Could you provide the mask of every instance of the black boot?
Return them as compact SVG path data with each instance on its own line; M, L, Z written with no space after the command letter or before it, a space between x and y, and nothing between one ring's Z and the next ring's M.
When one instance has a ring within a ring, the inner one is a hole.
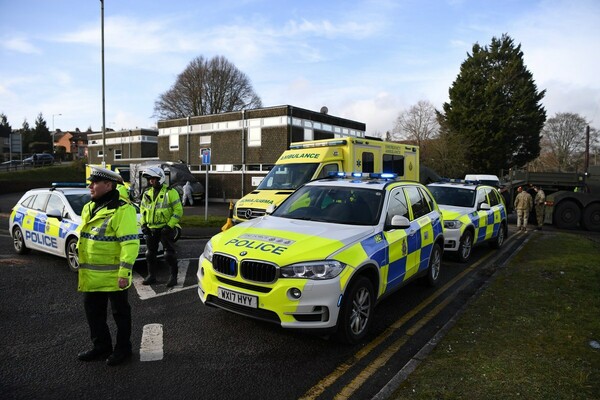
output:
M172 287L176 285L177 283L177 272L178 274L177 266L170 266L170 278L166 284L167 287Z
M149 274L143 281L142 284L145 285L150 285L156 283L156 279L153 274Z

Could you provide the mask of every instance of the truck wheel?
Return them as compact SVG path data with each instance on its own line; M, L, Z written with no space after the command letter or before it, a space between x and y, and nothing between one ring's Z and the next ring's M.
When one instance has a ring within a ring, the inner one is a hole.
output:
M584 208L582 223L585 228L590 231L594 231L596 232L600 231L600 204L596 203L589 204L585 209Z
M554 214L554 222L557 227L561 229L577 229L577 227L581 217L581 210L575 202L568 200L566 200L559 203L556 207Z
M367 277L362 276L351 282L344 296L341 310L338 318L337 335L338 339L345 343L354 344L364 338L371 324L375 300L375 295L372 283Z

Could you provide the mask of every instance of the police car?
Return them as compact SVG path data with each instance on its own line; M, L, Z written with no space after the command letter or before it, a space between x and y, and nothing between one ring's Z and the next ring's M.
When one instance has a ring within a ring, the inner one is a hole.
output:
M443 215L444 221L444 233L445 241L444 250L456 255L461 262L465 262L470 258L472 246L486 241L494 248L500 248L504 242L507 232L507 216L506 207L502 197L495 187L487 185L481 185L477 182L456 180L429 184L427 186L433 195Z
M199 281L198 293L203 303L254 318L278 324L285 328L336 331L339 339L350 344L359 341L367 334L377 302L415 278L420 278L432 285L438 282L443 248L443 223L440 211L427 188L419 183L397 181L382 174L357 174L313 181L299 188L276 209L270 209L268 215L242 223L215 236L208 242L199 261L198 277Z
M51 187L53 188L33 189L25 193L13 208L9 220L9 230L12 237L15 251L19 254L24 254L32 249L67 258L68 267L73 271L77 271L79 266L77 250L77 243L79 235L77 229L81 222L81 213L84 205L90 201L90 190L84 187ZM146 247L141 232L140 234L141 243L138 260L145 258Z

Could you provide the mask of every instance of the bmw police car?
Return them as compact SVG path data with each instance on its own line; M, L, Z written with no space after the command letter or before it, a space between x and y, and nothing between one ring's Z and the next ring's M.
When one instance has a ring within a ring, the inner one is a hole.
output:
M476 182L460 180L428 184L428 188L433 195L443 215L444 223L445 251L454 253L462 263L469 259L473 245L487 241L493 248L500 248L504 242L507 232L507 216L506 207L502 197L495 187L484 185L480 185Z
M60 256L66 258L69 268L76 272L79 266L77 250L78 233L77 228L81 222L81 212L85 204L90 201L90 190L84 187L51 187L53 188L33 189L25 193L13 208L9 220L9 230L12 237L15 251L19 254L25 254L31 249ZM140 233L140 245L139 258L145 258L146 247L142 236Z
M415 278L421 277L433 286L438 280L443 249L443 222L438 207L426 187L417 183L385 179L385 174L357 175L353 177L336 177L309 182L297 190L269 215L239 224L215 236L208 242L200 259L198 274L200 299L206 304L251 317L279 324L285 328L336 330L340 340L351 343L361 340L366 334L372 321L374 307L379 300Z

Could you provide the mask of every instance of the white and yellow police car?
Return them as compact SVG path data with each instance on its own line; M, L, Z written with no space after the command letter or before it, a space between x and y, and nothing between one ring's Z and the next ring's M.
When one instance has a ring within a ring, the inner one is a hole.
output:
M276 209L265 216L242 223L215 236L208 242L200 258L198 274L200 299L206 304L254 318L279 324L284 328L335 331L341 340L350 343L359 342L366 334L372 321L374 307L378 301L415 278L421 277L433 286L439 279L443 248L443 220L435 201L425 186L418 183L386 179L386 174L355 174L354 177L335 177L310 182L298 189Z
M455 254L461 262L466 262L470 257L473 245L487 241L493 248L500 248L504 242L507 234L507 213L503 198L495 187L485 185L481 185L476 182L456 180L434 183L427 185L439 206L444 218L444 233L445 241L444 250Z
M31 249L67 258L68 267L73 271L77 271L79 266L77 248L78 234L77 229L81 222L81 212L85 204L91 200L89 189L82 187L53 187L49 188L32 189L26 192L12 209L9 221L9 231L13 240L13 247L18 254L25 254ZM138 260L145 258L146 246L140 230L140 248Z

